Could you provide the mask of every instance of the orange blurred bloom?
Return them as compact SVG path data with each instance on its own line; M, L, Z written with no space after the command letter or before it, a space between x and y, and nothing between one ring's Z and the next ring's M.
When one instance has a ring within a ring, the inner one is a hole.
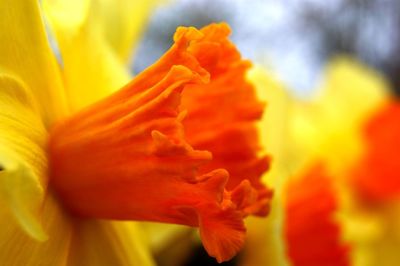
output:
M354 174L353 180L355 187L364 199L375 201L397 200L400 199L400 154L399 150L400 146L400 102L392 101L388 103L371 118L367 124L365 130L365 134L366 152L362 159L357 165Z
M336 191L333 189L332 182L321 165L317 165L308 170L305 174L298 179L289 182L286 189L285 216L286 214L284 228L287 247L287 253L290 260L295 266L340 266L350 265L349 252L349 247L340 242L341 229L339 223L334 220L334 215L338 208L338 200Z
M227 38L230 32L227 24L213 24L199 31L193 28L179 27L174 37L175 43L168 52L153 65L140 74L118 92L99 102L86 108L54 127L50 142L51 182L64 203L73 213L86 217L129 220L145 220L180 224L199 227L202 240L206 250L220 262L231 259L243 245L245 234L243 218L250 214L267 215L272 194L258 179L268 167L268 159L257 156L259 148L255 122L262 115L263 105L257 101L253 87L243 78L250 63L242 60L234 45Z

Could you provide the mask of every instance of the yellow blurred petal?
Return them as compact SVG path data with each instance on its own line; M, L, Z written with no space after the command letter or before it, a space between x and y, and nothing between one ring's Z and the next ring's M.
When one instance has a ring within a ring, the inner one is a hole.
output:
M351 244L352 248L351 257L352 261L351 265L360 266L374 266L378 265L387 266L397 265L400 260L400 254L398 251L400 244L400 202L385 203L378 206L369 206L355 200L351 196L345 187L342 191L344 191L345 197L342 196L342 210L339 217L344 230L344 237L345 241Z
M248 78L255 86L257 94L260 100L266 102L266 108L261 121L259 125L261 134L261 141L262 145L267 152L272 155L273 159L272 167L275 167L279 163L284 163L286 168L288 166L288 162L285 158L289 150L288 141L287 142L288 128L287 117L293 100L290 98L286 89L283 84L279 82L277 78L270 72L260 66L255 66L249 71ZM265 176L269 176L268 171Z
M101 26L96 20L94 9L90 6L91 2L74 0L73 1L57 0L48 0L44 2L44 8L58 42L63 62L63 72L67 94L72 110L77 110L102 98L126 84L130 79L128 71L106 41L102 33Z
M33 96L24 84L6 75L0 75L0 177L0 199L9 209L15 216L20 224L27 233L36 238L41 240L45 239L45 234L42 229L38 217L42 204L44 191L46 187L47 183L46 173L47 169L47 160L45 151L45 147L47 139L47 134L36 106Z
M43 5L45 16L50 14L45 12L51 12L51 19L56 19L57 25L64 28L64 30L73 31L78 30L86 21L89 14L89 11L91 0L43 0Z
M11 2L3 1L0 4L0 72L18 76L22 80L26 83L27 87L32 91L39 104L39 110L47 126L56 118L64 114L66 107L66 102L57 64L48 43L39 11L38 6L38 1L32 0L16 0Z
M254 84L259 98L267 103L267 107L264 113L260 126L261 138L262 144L267 152L272 158L271 169L262 177L274 191L274 195L271 208L271 212L268 219L250 218L246 222L248 230L248 237L245 251L238 265L264 265L268 266L281 265L290 265L286 257L285 250L285 245L283 237L283 218L282 185L289 176L291 171L290 149L287 138L288 133L287 116L290 109L291 100L284 86L269 72L261 67L255 67L250 70L249 77L250 81Z
M68 216L64 214L53 195L48 194L44 201L42 214L44 230L48 233L48 240L43 242L36 241L25 234L14 221L10 214L6 212L1 203L0 204L1 211L0 228L0 259L1 265L14 266L36 266L40 265L63 266L65 265L69 249L72 229L71 223Z
M247 234L247 242L243 253L239 259L238 265L241 266L255 265L276 266L274 265L283 266L288 266L290 264L285 254L285 244L283 238L282 217L279 217L281 208L274 199L271 207L272 211L267 219L257 218L251 217L247 218L246 225L248 229Z
M176 265L182 265L184 262L190 255L193 248L199 242L195 234L195 230L191 227L179 225L158 223L146 222L142 222L141 224L148 239L150 249L157 260L157 265L161 266Z
M396 202L382 209L379 214L382 228L383 228L382 233L379 238L374 241L370 243L369 247L364 252L368 254L373 254L371 261L376 264L372 264L370 265L390 266L399 264L400 258L399 248L400 246L400 203ZM355 266L361 266L361 262L359 264Z
M131 222L122 222L91 220L81 220L76 222L71 248L71 252L68 259L68 265L75 266L111 266L141 265L139 266L155 265L150 255L149 250L143 237L138 224Z
M137 45L144 31L151 12L160 0L149 0L145 1L137 0L95 0L94 8L97 12L97 21L100 23L105 35L106 39L118 56L123 62L127 62L131 57L132 52Z
M326 160L331 171L338 173L346 168L358 159L363 150L363 144L360 137L360 131L364 123L370 116L389 96L389 85L381 75L353 60L344 57L335 59L328 65L323 83L316 97L310 102L298 102L294 108L291 117L291 130L294 143L298 156L297 161L305 163L310 160L321 159Z
M362 64L350 58L342 57L333 59L327 67L325 80L323 86L320 91L324 104L334 101L332 104L326 105L330 112L335 112L331 109L336 109L336 116L347 115L347 119L356 120L361 119L365 119L365 115L374 111L378 104L381 104L388 97L390 92L388 83L382 75ZM342 109L342 107L347 109Z

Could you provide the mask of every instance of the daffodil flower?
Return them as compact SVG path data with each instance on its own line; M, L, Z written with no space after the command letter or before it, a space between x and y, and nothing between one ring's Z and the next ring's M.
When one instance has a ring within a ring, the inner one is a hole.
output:
M282 85L263 69L253 73L252 79L271 106L262 121L263 141L269 148L274 160L271 169L264 177L274 184L275 196L272 208L271 219L267 221L255 221L249 225L249 246L245 250L242 265L252 264L267 265L376 265L393 265L398 253L394 251L398 238L398 227L399 215L398 203L392 201L397 197L396 164L396 152L393 145L396 133L397 106L389 94L389 85L381 75L349 58L341 57L334 60L328 65L321 86L316 90L313 98L303 101L290 97ZM391 175L380 175L386 171Z
M96 73L96 65L86 65L96 57L81 63L91 68L81 72L93 74L84 76L73 68L78 66L79 56L85 50L92 56L90 47L78 46L79 40L86 45L100 36L86 27L72 27L50 4L47 10L58 40L64 65L62 81L47 41L36 1L17 1L7 9L3 6L1 10L1 50L4 55L0 60L2 104L5 108L0 111L2 144L0 152L2 201L27 233L40 240L45 240L47 231L49 239L43 243L27 242L33 249L18 257L12 257L12 252L0 254L1 260L16 264L72 265L129 264L140 261L140 265L152 264L138 237L121 237L124 232L129 235L138 233L133 224L125 224L103 220L135 220L182 224L200 228L200 234L206 250L220 262L230 259L241 249L245 236L244 218L250 214L266 216L272 194L260 181L259 177L268 167L268 157L260 157L255 122L262 114L263 106L256 98L253 86L243 77L250 63L243 61L234 45L228 40L229 28L226 24L213 24L200 30L180 26L174 36L174 45L154 64L114 93L108 95L125 76L115 81L106 70L113 66L119 67L118 60L110 54L109 50L99 49L99 66L105 67ZM11 230L2 231L8 251L15 251L25 237L14 223ZM106 96L91 105L87 94L79 100L79 90L88 92L82 84L91 85L98 84L96 97ZM96 256L104 247L112 250L106 256ZM6 25L18 25L18 31L7 31ZM51 250L54 255L44 259L47 250ZM137 247L136 252L128 253L129 247ZM38 217L46 221L43 230ZM105 83L95 83L98 78ZM232 172L231 180L228 171Z
M390 93L388 84L382 76L367 67L348 59L335 60L330 66L324 88L320 93L320 99L324 99L323 105L318 104L306 107L315 112L307 115L298 112L294 129L298 147L307 146L311 156L303 162L309 167L318 160L324 164L324 170L314 171L311 175L319 178L320 182L314 181L314 189L325 195L319 197L318 204L311 202L316 193L304 188L310 193L303 196L304 209L295 212L292 207L298 199L287 193L287 236L291 236L292 241L288 242L290 255L297 266L302 262L312 266L313 261L319 264L333 262L337 265L395 265L399 259L397 249L399 241L399 229L400 214L399 210L398 153L396 149L399 115L397 100ZM314 229L314 236L306 233L310 226L303 224L303 230L293 221L294 215L302 215L304 221L312 221L319 220L325 229L325 234ZM293 236L300 237L302 245L314 241L313 245L319 241L319 247L330 245L330 252L303 252ZM302 181L294 181L300 190ZM331 204L321 204L329 199ZM307 154L305 149L303 155ZM305 210L307 205L309 210Z
M397 249L400 242L400 232L399 228L400 220L400 176L398 142L400 114L399 101L395 98L390 98L372 114L368 120L363 124L361 137L364 145L364 151L359 157L356 163L352 165L347 176L347 184L352 194L351 200L345 206L345 221L344 225L347 230L348 241L354 246L354 259L355 265L395 265L400 259Z

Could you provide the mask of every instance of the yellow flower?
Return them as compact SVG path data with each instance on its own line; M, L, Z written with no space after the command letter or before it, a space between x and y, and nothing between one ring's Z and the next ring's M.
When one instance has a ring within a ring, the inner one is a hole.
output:
M227 24L212 24L202 29L179 27L174 36L175 43L157 62L130 81L122 62L126 61L130 39L124 35L135 36L132 23L122 28L123 32L116 37L103 23L106 12L97 12L96 4L104 7L107 1L89 1L44 1L46 13L59 44L62 63L61 69L62 77L47 42L37 1L18 1L8 9L2 8L2 51L4 55L0 64L4 110L0 112L2 123L0 134L5 137L1 152L2 197L1 202L8 210L4 215L16 218L2 238L7 244L0 258L10 264L79 265L152 265L151 259L141 237L137 224L98 219L140 220L182 224L199 228L202 241L208 253L220 262L230 259L242 248L245 235L244 218L249 215L267 216L272 193L259 179L270 163L268 157L260 153L256 123L263 111L263 105L255 95L253 86L243 77L251 63L243 59L228 37L230 30ZM16 247L27 244L26 253L13 257ZM45 242L41 244L29 239L19 229L17 223L32 237ZM6 30L6 24L19 26L16 30Z
M375 202L373 206L366 204L360 196L359 191L354 185L354 168L360 169L365 162L365 157L373 150L376 154L369 158L378 157L382 159L382 152L378 153L365 136L365 131L381 112L386 109L393 99L389 89L389 85L385 78L371 69L348 58L338 58L329 65L325 81L317 99L312 105L301 106L302 110L294 112L294 117L292 131L295 147L299 148L297 158L307 156L301 160L308 167L314 161L321 161L325 165L327 172L336 191L335 195L337 207L332 217L340 228L340 240L350 246L349 259L349 264L363 266L372 265L391 265L398 260L398 253L394 251L399 242L399 234L398 227L399 219L398 202L384 203ZM383 171L396 171L395 168L382 169L389 165L375 160L372 167L381 168L381 174L374 177L371 169L356 181L363 192L366 192L364 185L371 181L371 177L382 184L367 193L375 193L385 187L385 183L392 182L393 178ZM386 149L390 146L385 143L390 140L378 137L376 141L382 141L376 146ZM388 151L385 156L395 157L395 150ZM390 127L387 123L377 126L384 129ZM396 111L390 112L395 120ZM390 197L392 193L388 192L384 197ZM398 187L392 187L393 191Z
M265 147L269 148L274 160L269 171L264 177L274 189L275 196L272 208L271 219L266 221L251 221L249 231L249 244L241 265L329 265L377 265L378 260L391 266L397 253L392 251L399 238L394 224L398 223L398 207L394 206L371 210L359 204L357 194L348 189L351 171L359 162L366 150L366 146L362 134L366 122L390 100L389 86L383 77L372 70L349 58L340 57L331 61L327 66L322 83L312 98L306 102L290 97L281 84L263 69L256 69L251 77L257 88L271 104L262 121L263 136ZM376 248L382 245L386 248Z

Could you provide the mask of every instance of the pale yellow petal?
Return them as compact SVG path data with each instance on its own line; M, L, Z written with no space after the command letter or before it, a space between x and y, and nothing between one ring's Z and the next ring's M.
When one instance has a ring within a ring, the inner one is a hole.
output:
M2 203L0 203L1 210L0 229L0 259L1 265L14 266L36 266L40 265L47 266L63 266L65 265L69 249L72 230L71 222L68 216L64 214L55 197L51 194L47 194L43 204L42 217L44 230L48 233L48 237L47 241L41 242L37 241L25 234L15 222L11 214L7 212Z
M130 77L128 71L106 41L101 28L101 24L97 23L94 10L88 1L80 1L48 0L44 2L45 12L57 39L63 63L63 72L67 94L72 110L77 110L104 97L117 90L129 81Z
M396 264L400 259L400 253L397 251L400 244L400 202L390 202L376 206L366 205L354 198L354 195L344 185L341 189L341 212L339 218L344 231L343 236L344 240L351 245L352 249L351 256L351 265L360 266L374 266L378 265L387 266L398 265Z
M288 166L287 161L285 162L284 157L288 156L289 148L287 139L288 131L288 125L287 120L293 100L284 85L272 73L260 66L254 66L249 72L248 79L254 84L258 96L260 100L266 102L266 107L261 121L259 125L261 137L260 138L262 145L267 152L273 156L274 160L272 167L275 167L277 163L284 163L287 168ZM266 176L270 175L267 171Z
M364 249L364 256L369 256L370 261L373 262L369 265L391 266L399 264L400 258L399 248L400 244L400 202L395 202L381 209L378 215L379 215L382 231L378 238L366 243L360 243L369 246ZM355 261L355 266L360 266L362 265L359 261Z
M124 63L131 59L132 52L139 42L143 32L144 32L151 12L160 0L149 0L145 1L137 0L94 0L95 4L93 8L97 11L96 17L103 30L106 39L118 56Z
M47 139L47 134L32 94L22 82L6 75L0 75L0 169L0 199L9 209L15 216L20 224L27 233L36 238L43 240L45 235L40 225L38 218L44 195L44 191L47 183L46 173L47 169L47 160L45 151L45 147Z
M138 224L133 222L121 222L94 220L77 220L76 222L70 254L68 260L68 266L119 266L134 265L147 266L155 265L150 255L150 253Z
M198 239L194 229L190 227L179 225L158 223L146 222L141 223L148 240L151 251L157 259L157 265L161 266L176 265L182 265L191 253L194 246L200 242Z
M358 159L363 150L363 144L360 137L360 131L366 119L389 98L389 85L381 75L353 60L346 58L337 58L328 65L323 83L314 99L309 102L297 102L291 117L291 131L297 156L296 160L301 164L311 160L320 159L326 160L331 171L339 173Z
M337 57L331 61L326 70L325 79L320 90L320 98L328 109L327 114L335 113L335 118L338 116L347 115L347 119L351 122L363 119L377 108L390 94L390 86L387 80L381 74L353 59L345 57Z
M57 64L48 43L38 6L38 1L32 0L15 0L11 2L5 1L0 1L0 72L18 76L22 80L26 83L28 89L32 91L39 104L40 113L44 119L47 126L58 117L62 116L66 109L66 102Z
M255 85L259 98L266 102L267 106L260 124L261 140L264 147L267 152L272 158L271 168L263 177L270 187L274 189L274 195L271 208L271 212L267 219L257 218L248 218L246 223L248 230L248 237L245 251L238 265L264 265L269 266L280 265L284 266L289 264L285 252L285 245L283 235L283 222L284 218L282 197L282 186L290 174L292 162L290 156L290 147L287 140L288 132L287 118L290 108L291 100L284 86L268 71L259 66L252 69L249 74L249 79Z

